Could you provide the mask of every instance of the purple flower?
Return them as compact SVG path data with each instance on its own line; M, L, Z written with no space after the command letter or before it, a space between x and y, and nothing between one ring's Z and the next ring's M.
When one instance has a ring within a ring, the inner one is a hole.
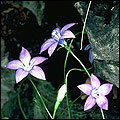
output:
M35 77L39 79L46 80L44 72L39 66L35 66L45 61L46 60L48 59L44 57L35 57L31 59L31 56L29 52L23 47L22 46L22 50L19 57L20 60L14 60L8 63L5 67L9 68L10 69L17 69L16 74L16 83L20 82L22 79L26 77L29 73Z
M114 85L107 83L100 86L100 82L98 78L94 75L92 73L91 78L91 84L82 84L77 86L81 91L88 95L89 95L89 96L86 101L84 107L84 111L90 109L97 103L99 107L103 109L108 110L108 101L106 97L104 96L107 95L108 95L112 89L112 86Z
M68 29L77 23L72 23L65 25L61 30L58 28L56 28L53 30L51 36L52 34L52 38L51 38L44 42L42 46L41 45L40 54L47 49L48 49L48 53L50 57L51 56L55 50L58 44L62 46L67 44L65 40L65 38L75 38L75 35L69 30Z
M89 50L89 60L92 65L93 62L93 56L92 52L91 48L92 50L92 46L93 45L89 44L84 48L85 51Z

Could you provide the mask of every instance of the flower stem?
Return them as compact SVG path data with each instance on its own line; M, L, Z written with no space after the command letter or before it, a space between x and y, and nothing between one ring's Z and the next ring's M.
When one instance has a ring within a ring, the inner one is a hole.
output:
M80 97L81 99L81 95L75 99L69 106L71 108L74 102L76 102ZM63 115L64 111L68 109L66 107L59 116L59 117Z
M67 85L66 74L66 66L69 53L69 51L67 51L67 52L64 64L64 80L66 81L64 81L66 85L66 89L67 89ZM71 118L71 114L69 105L68 96L68 92L66 92L66 98L68 110L69 120ZM72 38L70 45L69 44L69 48L70 48L72 44L73 40Z
M27 117L24 112L21 104L20 97L20 91L22 83L21 81L20 86L18 90L18 103L21 111L25 119L27 119Z
M67 55L68 58L68 56L69 52L75 57L75 58L82 66L90 78L90 75L86 68L83 64L75 55L71 50L70 47L69 47L65 45L64 44L64 47L67 51L70 51L68 52ZM69 105L68 96L68 92L66 95L67 104L68 108L69 120L71 117L71 113ZM67 60L68 59L66 58L64 66L64 77L65 75L66 62ZM67 79L65 78L65 83L67 87ZM67 75L66 74L66 76L67 76Z
M75 70L80 71L86 71L83 69L82 69L75 68L71 69L67 72L65 82L67 86L67 79L70 72ZM79 99L79 97L73 101L73 103L78 99ZM88 68L88 70L92 69L92 67L90 68ZM70 107L70 106L69 105L69 107Z
M70 51L68 50L66 56L64 64L64 79L65 81L66 87L67 89L67 85L66 74L66 67L68 56ZM68 97L68 93L67 91L66 96L67 105L68 109L69 119L71 118L71 113L69 105ZM70 48L71 46L74 39L75 38L73 38L70 43L69 45L69 50ZM75 34L75 36L79 35L81 32L79 32Z
M42 106L36 98L34 97L33 99L36 104L40 109L42 111L43 111L43 107ZM44 113L42 113L46 120L48 117L48 115L47 114L43 112Z
M70 118L71 120L72 115L71 117L71 112L68 99L68 95L67 93L66 98L68 109L69 120ZM66 86L67 86L67 81L68 75L71 71L70 69L66 75L65 80L65 82ZM66 87L66 88L67 88L67 87Z
M55 117L57 108L56 110L55 108L53 115L53 120Z
M34 88L40 98L42 103L46 110L51 119L53 119L51 115L44 102L40 93L35 85L32 80L30 76L28 77Z
M102 109L100 108L102 114L102 118L105 119L104 114Z
M64 45L65 49L69 51L73 56L82 66L90 78L90 75L88 71L81 61L78 59L68 46Z
M66 92L66 101L67 101L67 106L68 106L68 115L69 115L69 119L71 119L72 116L71 116L71 110L70 111L69 100L68 100L68 92ZM65 80L66 81L65 84L66 84L66 86L67 86L67 79ZM67 87L66 88L67 88ZM67 90L66 90L67 91Z

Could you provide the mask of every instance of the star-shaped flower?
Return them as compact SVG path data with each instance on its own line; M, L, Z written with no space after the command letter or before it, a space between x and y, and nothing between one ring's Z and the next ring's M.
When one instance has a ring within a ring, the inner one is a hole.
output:
M42 46L41 45L40 54L47 49L48 49L48 53L50 57L51 56L55 50L58 44L62 46L65 44L66 45L67 44L65 40L65 38L75 38L75 35L69 30L68 29L77 23L72 23L65 25L61 30L58 28L56 28L53 30L51 36L52 34L52 38L51 38L44 42Z
M16 83L20 82L22 79L26 77L29 73L35 77L39 79L46 80L44 72L39 66L35 66L45 61L46 60L48 59L44 57L35 57L31 59L31 56L27 49L26 50L23 46L19 57L20 60L14 60L8 63L5 67L10 69L14 69L16 70L17 68L16 75Z
M88 95L89 95L85 103L84 107L84 111L87 110L91 109L97 102L97 104L98 106L103 109L108 110L108 101L106 97L104 96L107 95L108 95L112 89L112 86L114 85L107 83L100 86L100 82L99 80L95 75L91 74L91 84L82 84L77 86L81 91Z

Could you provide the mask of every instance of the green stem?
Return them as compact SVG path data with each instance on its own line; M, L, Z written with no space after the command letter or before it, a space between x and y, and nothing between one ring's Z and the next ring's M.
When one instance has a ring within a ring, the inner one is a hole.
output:
M44 102L40 93L35 85L32 80L30 76L28 74L28 77L34 88L40 98L42 103L46 110L51 119L53 119L51 115Z
M64 46L76 59L82 66L90 78L90 75L86 68L83 64L74 54L69 47L68 47L64 45ZM69 119L71 118L71 113L69 105L68 96L67 94L66 97L68 109ZM66 73L65 83L67 87L67 79L66 79L68 75ZM68 74L69 74L69 73L68 72Z
M102 114L102 118L105 119L104 114L102 109L100 108Z
M58 107L60 104L60 102L58 100L55 104L53 116L53 120L55 118L56 112L58 108ZM56 110L56 108L57 108L57 109Z
M66 70L66 66L69 53L69 51L67 51L67 52L64 64L64 80L65 78ZM71 46L74 39L75 38L73 38L70 43L69 46L69 50ZM79 35L81 32L79 32L75 34L75 36Z
M34 101L40 109L42 111L40 112L44 111L42 106L41 105L38 100L34 97L33 101L34 99ZM49 118L45 116L49 116L44 112L43 113L42 113L45 118L45 119Z
M21 111L25 119L27 119L27 117L24 112L20 101L20 94L21 86L23 82L22 83L21 81L20 86L18 90L18 103Z
M53 120L55 118L56 110L58 109L55 109L53 115Z
M65 49L69 51L73 56L81 65L84 69L90 78L90 75L86 68L83 64L75 55L68 46L64 45Z
M71 104L70 107L72 107L73 103L76 102L80 97L81 99L82 94L74 100Z
M70 72L74 70L82 71L86 71L85 70L76 68L72 68L74 69L69 70L66 75L65 81L66 87L67 85L67 79ZM67 101L67 105L69 109L68 110L69 116L69 120L71 117L71 113L69 103L67 95L66 97ZM88 69L89 71L92 67Z
M66 66L69 53L69 51L67 51L66 57L64 65L64 78L66 86L67 89L67 85L66 74ZM66 98L68 109L69 120L71 117L71 113L69 105L68 96L68 91L66 94ZM70 45L68 46L71 47L73 40L72 38Z
M66 72L66 67L68 56L70 51L67 51L67 52L64 64L64 77L65 83L66 85L67 86L67 81L65 80ZM71 113L69 105L68 97L68 93L66 93L66 99L68 108L69 120L71 117ZM71 46L74 39L72 39L70 43L69 48L69 50ZM75 36L79 35L81 32L79 32L75 34ZM67 88L67 87L66 87L66 88Z
M69 106L71 108L74 102L75 102L83 95L81 95L75 99ZM67 108L65 108L61 114L58 116L62 116L65 110L67 110Z
M73 118L72 117L71 112L69 104L68 96L68 92L66 92L66 98L68 109L68 111L69 119ZM66 85L67 87L67 82Z
M75 70L80 71L86 71L84 69L74 68L72 69L71 69L68 71L66 75L66 79L65 79L67 83L67 79L70 72ZM92 67L90 68L88 68L88 70L92 69ZM77 100L79 98L78 96ZM76 101L76 100L77 99L73 100Z

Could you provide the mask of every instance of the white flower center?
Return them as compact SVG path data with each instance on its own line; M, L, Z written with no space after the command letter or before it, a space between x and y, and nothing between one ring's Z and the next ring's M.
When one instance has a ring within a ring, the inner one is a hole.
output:
M97 98L102 94L97 90L99 89L93 89L91 92L92 97Z
M24 68L25 71L30 71L32 68L33 67L29 65L25 65Z
M61 37L60 33L56 30L53 30L52 35L52 37L59 41L60 36Z

